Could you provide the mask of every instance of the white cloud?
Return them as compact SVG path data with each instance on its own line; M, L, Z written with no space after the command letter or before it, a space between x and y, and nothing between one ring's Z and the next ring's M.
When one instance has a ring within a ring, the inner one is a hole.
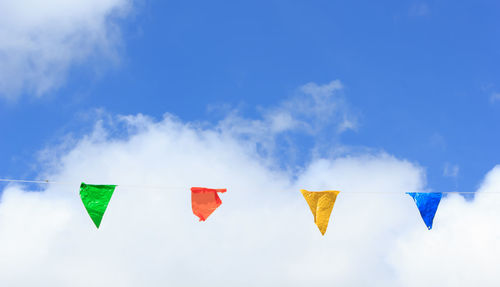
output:
M300 118L310 123L310 119L314 119L313 124L308 126L311 133L318 134L329 128L333 130L325 132L331 134L335 131L341 133L349 129L356 130L358 124L356 115L350 110L341 93L343 89L343 84L338 80L336 80L324 85L319 85L315 83L309 83L301 87L302 94L283 104L283 109L287 110L293 114L295 118Z
M263 120L250 120L239 117L236 113L225 119L221 124L223 129L227 129L231 126L230 131L245 134L261 132L265 134L273 134L299 130L308 134L316 135L325 132L331 135L342 132L348 129L356 130L357 126L357 117L349 108L345 100L341 94L343 87L342 83L338 79L323 85L319 85L315 83L309 83L299 88L298 93L275 108L262 109ZM233 122L240 121L237 125Z
M437 213L432 231L427 231L412 200L402 192L426 190L425 173L417 164L382 153L369 153L336 157L316 157L298 173L279 168L282 157L258 152L259 141L271 142L284 131L312 132L303 126L318 125L328 109L304 118L286 112L274 118L264 110L262 119L240 119L230 124L227 118L214 127L203 123L185 123L167 114L160 122L143 115L116 117L103 116L92 133L77 140L73 147L46 151L51 160L39 177L72 184L51 185L43 192L28 192L27 187L12 185L4 190L0 205L0 280L2 286L277 286L471 286L474 282L486 286L497 286L500 282L495 270L499 263L500 213L499 208L500 166L489 172L474 201L467 201L457 195L444 198ZM163 188L117 187L99 230L95 230L78 197L79 181L128 185L167 186ZM300 187L312 190L337 189L342 191L337 200L326 236L322 237L314 224L310 210L299 192ZM190 210L190 186L226 187L229 191L222 195L223 205L205 222L200 223ZM336 120L326 126L333 127L342 122L342 117L335 116ZM263 134L262 128L269 137L247 135L254 133Z
M314 148L319 149L331 148L337 141L341 134L349 130L357 131L358 123L357 114L352 110L342 94L343 86L339 79L323 85L309 83L299 88L295 95L279 104L277 107L261 109L262 116L257 119L249 119L241 116L236 110L219 123L218 130L225 134L248 139L247 144L257 144L263 154L272 156L276 155L277 150L281 151L285 150L289 157L293 157L295 145L293 143L297 138L297 133L302 138L314 138Z
M133 132L129 138L119 140L108 135L114 132L99 125L94 134L81 139L73 149L63 155L46 175L56 180L76 184L51 186L44 193L29 193L13 185L4 191L0 211L0 279L5 286L28 286L43 282L51 286L102 286L106 285L133 286L190 286L201 284L228 286L283 285L300 286L312 280L324 286L334 282L355 282L362 284L366 278L355 276L359 270L374 275L385 270L374 265L377 257L387 252L389 245L370 250L369 245L378 243L378 237L409 221L422 228L414 209L406 212L405 207L413 207L410 200L400 196L367 196L372 200L356 195L347 195L348 191L386 191L417 190L421 188L422 174L418 167L387 155L371 155L333 160L324 159L312 163L296 181L260 155L238 135L215 129L204 129L195 124L183 123L169 117L156 123L144 116L130 117L121 118ZM99 231L94 229L79 200L77 191L80 180L92 183L144 184L150 186L168 186L172 189L118 188ZM300 187L318 189L335 187L347 192L339 198L327 237L321 238L306 204L298 191ZM230 191L222 196L223 204L207 222L199 223L191 213L189 187L198 186L227 187ZM351 242L365 234L378 235L371 238ZM384 208L385 204L393 204L393 209ZM372 257L373 262L366 262L365 256ZM364 261L363 267L355 266Z
M500 236L500 213L498 206L500 199L500 166L496 166L487 176L480 188L474 201L466 201L458 195L453 195L443 200L436 216L435 228L432 232L426 233L421 230L413 230L400 237L391 255L391 262L396 269L400 282L405 282L404 286L469 286L473 285L490 286L496 286L500 284L496 267L500 262L500 250L498 243Z
M98 125L94 133L81 139L73 149L65 153L43 175L57 181L70 182L75 184L49 186L44 193L27 192L17 185L5 189L0 206L0 281L4 286L193 286L201 284L209 286L333 286L468 286L478 282L485 286L497 286L500 282L495 270L500 260L500 251L498 247L500 212L497 207L500 196L490 192L500 189L500 167L493 170L487 177L475 201L468 202L458 196L445 197L437 214L433 231L427 231L411 199L403 194L389 194L380 192L420 191L426 187L422 168L384 153L315 160L296 178L262 157L244 138L227 130L204 128L197 124L181 122L169 116L158 123L144 116L130 116L119 119L130 130L127 138L115 138L113 128ZM82 180L89 183L139 184L171 187L166 189L117 188L99 231L95 230L78 197L78 183ZM338 198L326 236L322 237L313 223L312 215L299 192L299 188L317 190L334 188L343 191ZM228 187L229 191L222 196L223 204L205 223L199 223L190 211L190 186Z
M72 65L79 64L98 55L103 56L109 60L115 61L117 56L116 50L120 40L119 30L114 20L127 14L131 7L133 0L103 0L75 1L49 0L45 1L23 0L6 0L0 2L0 97L15 98L23 93L34 94L40 96L58 87L64 82L67 71Z

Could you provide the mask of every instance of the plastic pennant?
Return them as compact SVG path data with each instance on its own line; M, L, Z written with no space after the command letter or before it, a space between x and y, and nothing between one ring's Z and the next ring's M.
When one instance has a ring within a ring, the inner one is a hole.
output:
M222 202L217 193L219 192L223 193L227 191L226 189L212 189L200 187L192 187L191 189L192 209L194 214L199 217L199 221L205 221L222 203Z
M301 190L301 191L313 214L315 223L323 236L326 232L332 210L336 200L337 196L341 191L333 191L333 190L314 192L305 190Z
M80 196L84 206L92 220L97 228L99 228L104 214L115 189L116 185L92 185L86 184L82 182L80 189Z
M418 208L422 218L428 229L428 230L432 230L433 220L439 204L442 197L442 193L406 193L413 198Z

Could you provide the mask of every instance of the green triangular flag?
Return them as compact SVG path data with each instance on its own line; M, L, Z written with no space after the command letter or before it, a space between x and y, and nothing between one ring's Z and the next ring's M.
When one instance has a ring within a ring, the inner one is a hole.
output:
M82 182L80 189L80 196L85 207L89 215L97 228L99 228L102 218L105 212L109 202L115 189L116 185L89 185Z

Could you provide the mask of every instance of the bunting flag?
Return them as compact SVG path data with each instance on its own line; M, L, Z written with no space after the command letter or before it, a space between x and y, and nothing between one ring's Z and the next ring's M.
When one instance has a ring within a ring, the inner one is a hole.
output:
M109 202L115 189L116 185L89 185L82 182L80 188L80 196L83 203L89 215L97 228L99 228L102 218L107 208Z
M323 236L327 229L330 217L336 198L340 191L335 191L331 190L327 191L313 192L305 190L301 190L301 194L302 193L312 212L314 217L314 221L317 226L322 234Z
M428 229L428 230L432 230L433 220L439 204L442 197L442 193L406 193L413 198L418 208L422 218Z
M192 208L193 212L198 218L199 216L199 221L205 221L222 203L222 202L217 193L220 192L222 193L228 191L225 189L212 189L200 187L191 187Z

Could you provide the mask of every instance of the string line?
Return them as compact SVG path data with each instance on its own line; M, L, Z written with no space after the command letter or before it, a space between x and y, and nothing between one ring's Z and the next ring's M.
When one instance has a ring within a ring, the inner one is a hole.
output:
M64 182L48 180L35 180L13 179L0 179L0 182L4 182L23 183L28 183L45 184L66 185L80 185L80 183L72 182ZM181 189L186 187L175 187L169 186L171 187L163 186L147 186L139 185L117 184L116 186L131 188L136 188L157 189Z
M46 184L65 185L79 185L79 183L71 182L64 182L48 180L36 180L14 179L0 179L0 182L26 183ZM157 189L186 189L186 187L159 186L147 186L139 185L117 184L117 186L128 188ZM340 192L343 194L349 193L356 194L406 194L406 192L402 192L382 191L375 192L355 191L349 192ZM451 191L433 192L435 191L427 192L424 191L420 192L414 192L419 193L442 193L451 194L455 193L460 194L475 194L478 192L469 192ZM487 192L490 193L500 193L500 192Z

